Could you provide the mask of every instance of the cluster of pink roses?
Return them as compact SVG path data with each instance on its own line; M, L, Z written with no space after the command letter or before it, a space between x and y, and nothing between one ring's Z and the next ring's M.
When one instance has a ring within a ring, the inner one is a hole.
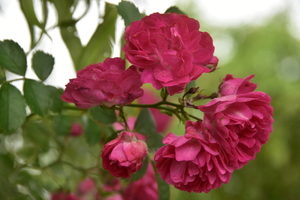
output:
M126 43L123 49L126 59L133 65L125 70L125 61L120 58L107 58L103 63L93 64L79 71L76 78L69 81L62 97L64 101L75 104L78 108L86 109L95 106L101 106L108 107L129 105L135 100L142 97L144 92L141 88L144 83L151 83L156 90L165 87L169 95L182 93L189 82L198 78L203 73L208 73L214 70L218 63L218 59L213 55L214 51L212 39L208 33L199 31L199 22L184 15L173 13L160 14L154 13L130 24L125 30L125 39ZM215 97L205 105L197 106L198 110L204 113L203 119L195 122L188 120L185 126L185 134L180 137L170 132L163 140L164 146L158 149L154 156L155 165L163 180L181 190L192 192L208 192L212 189L220 187L222 183L228 183L234 170L242 167L255 157L256 153L260 151L262 144L266 143L272 130L272 115L273 109L270 104L271 99L266 93L255 91L257 85L250 82L254 75L242 79L227 75L223 80ZM117 138L105 144L101 154L103 167L116 177L129 178L142 167L143 161L148 154L148 150L145 137L141 137L139 133L135 133L132 126L119 133ZM134 191L137 196L141 192L140 185L149 185L153 184L140 178L139 182L128 187L128 191ZM157 186L148 187L155 191L149 200L157 200ZM159 118L161 113L157 109L151 108L153 118ZM156 120L158 127L163 127L164 119ZM150 103L147 98L139 103ZM154 174L153 168L149 173ZM150 175L155 182L154 175Z

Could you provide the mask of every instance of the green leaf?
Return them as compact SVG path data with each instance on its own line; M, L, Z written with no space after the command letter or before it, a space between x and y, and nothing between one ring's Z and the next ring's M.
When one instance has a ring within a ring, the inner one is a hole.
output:
M99 24L88 43L87 44L84 48L81 55L80 56L80 61L77 62L75 66L76 70L79 70L92 63L96 63L103 62L107 57L111 55L112 51L111 42L115 33L115 23L118 15L116 6L106 3L105 8L105 15L104 15L102 24Z
M161 179L161 177L159 173L155 173L156 179L158 186L158 190L159 200L169 200L170 198L170 187L165 181ZM154 168L155 170L155 167Z
M6 74L4 69L0 66L0 84L1 84L6 81Z
M163 136L158 133L155 133L153 134L149 137L147 138L146 142L149 150L153 152L156 152L159 148L163 146L162 139L163 141Z
M23 49L19 46L19 44L11 40L3 40L5 41L0 41L0 65L10 71L19 75L24 76L26 72L27 66L26 56Z
M116 122L117 118L114 110L104 109L99 106L97 106L89 109L89 112L94 120L98 120L96 121L103 123L107 123L107 124Z
M26 79L24 83L24 97L32 112L37 114L41 116L44 116L48 111L51 105L50 94L48 87L41 82L29 79Z
M126 26L130 25L131 22L139 20L143 17L142 16L139 11L137 7L132 3L127 1L122 1L117 5L118 12L122 17L124 19L125 25Z
M25 141L25 143L31 143L35 144L40 152L45 152L49 150L49 134L50 136L49 128L45 122L43 121L35 122L37 121L31 121L33 122L28 122L24 124L23 132L24 131L23 137Z
M61 135L65 136L68 135L71 129L71 122L72 122L70 118L70 117L62 115L58 115L54 117L53 123L54 129L57 135Z
M134 127L135 131L144 135L149 136L155 134L156 134L156 125L152 116L149 110L150 109L143 108L140 112L135 123L135 125Z
M102 135L102 131L98 124L93 121L94 120L88 119L85 125L84 126L84 135L88 144L90 145L94 145L98 143L99 142Z
M56 9L58 18L58 24L60 29L60 33L63 40L66 46L67 47L75 67L77 66L81 59L83 48L80 38L78 36L78 32L76 26L77 21L75 20L74 19L72 11L75 5L73 4L77 2L73 0L51 0Z
M14 86L8 83L4 83L0 89L0 126L3 130L8 132L16 129L22 125L26 117L25 102L23 97L20 91Z
M133 176L130 177L130 180L131 182L136 181L143 177L143 176L147 170L148 164L148 155L144 160L142 166L142 168L135 173L131 175Z
M172 13L183 14L187 14L182 11L176 6L172 6L168 8L165 12L166 13Z
M60 113L62 111L64 103L61 98L61 96L63 93L63 89L54 87L52 86L47 86L48 90L50 94L49 99L50 97L50 105L49 109L53 112L56 113Z
M35 52L32 58L32 67L40 80L45 81L51 73L53 69L54 63L54 59L52 56L41 51L36 51L38 52Z

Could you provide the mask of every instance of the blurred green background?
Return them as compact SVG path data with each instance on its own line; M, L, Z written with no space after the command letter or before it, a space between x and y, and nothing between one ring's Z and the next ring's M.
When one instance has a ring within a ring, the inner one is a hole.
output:
M262 148L261 152L257 154L257 158L241 169L234 172L231 181L221 187L206 194L187 193L171 188L171 200L180 200L184 199L191 200L283 200L300 200L300 126L300 102L300 41L293 35L300 35L300 33L291 33L291 25L288 8L276 13L271 17L259 23L248 23L231 26L216 26L202 19L202 15L193 6L194 2L186 3L179 1L177 6L189 15L200 21L202 31L208 31L212 36L215 42L216 48L220 48L220 63L215 73L203 75L196 84L209 93L215 91L225 74L233 74L237 77L243 78L251 74L257 74L252 81L258 84L258 90L268 93L272 98L272 104L274 108L274 130L271 134L269 142ZM13 186L7 185L7 181L3 174L12 172L8 169L14 166L14 156L4 156L5 151L2 142L0 146L1 160L0 185L0 192L7 190L14 192ZM96 158L97 154L86 157L82 152L99 151L97 147L90 149L83 145L79 154L87 163ZM179 130L183 131L183 127L174 123L173 133L180 134ZM76 141L71 144L70 150L73 155L80 142ZM79 61L83 66L93 62L87 59ZM230 57L223 61L224 55L222 51L228 52L224 56ZM91 50L98 47L90 46ZM40 189L37 183L34 187ZM139 4L144 3L139 0ZM22 178L26 179L27 175Z

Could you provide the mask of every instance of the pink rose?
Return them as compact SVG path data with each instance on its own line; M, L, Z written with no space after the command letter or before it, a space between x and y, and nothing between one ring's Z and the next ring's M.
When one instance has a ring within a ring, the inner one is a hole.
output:
M187 83L198 78L203 73L208 73L217 66L218 59L213 56L214 48L211 36L208 33L199 31L200 26L197 20L175 13L166 13L164 14L154 13L138 21L134 21L130 25L126 27L125 34L126 43L123 50L128 61L137 67L141 69L142 73L141 79L143 83L151 83L157 90L167 86L168 94L173 95L183 91Z
M159 110L154 108L151 108L149 109L152 115L156 125L156 131L159 133L164 133L169 127L173 119L172 117L168 115L163 113ZM153 104L158 102L161 100L158 95L157 95L153 92L150 90L146 89L144 90L144 94L142 97L138 98L138 103L143 104Z
M140 88L142 84L139 73L137 72L135 67L131 66L129 69L125 70L125 61L120 58L108 58L102 63L92 64L77 72L77 78L71 80L66 86L66 88L61 98L65 101L70 103L74 103L79 108L84 109L99 105L104 105L108 107L115 105L127 105L131 103L137 98L143 95L143 90Z
M203 123L205 127L222 146L231 162L231 164L236 168L240 168L251 160L255 158L256 153L260 151L262 144L264 144L268 141L270 132L272 132L272 126L273 120L272 115L273 109L270 104L271 100L270 96L262 92L256 91L250 91L255 89L254 85L248 82L250 77L243 79L225 78L224 85L220 86L221 90L221 94L230 94L232 95L223 96L216 98L204 105L199 106L199 109L204 112L204 118ZM231 88L229 83L233 86Z
M119 134L117 138L107 143L104 147L102 151L102 155L103 165L104 169L108 170L113 176L127 178L131 176L131 174L136 172L142 167L142 163L144 159L147 155L147 146L145 142L141 140L137 140L136 136L130 132L124 131Z
M74 137L79 136L83 133L83 129L81 125L82 124L77 123L73 123L71 127L70 134L69 132L70 136L76 136Z
M155 176L154 170L151 164L149 162L148 167L146 172L142 178L129 184L125 190L124 195L124 200L158 200L158 188Z
M163 143L167 144L159 149L155 154L154 159L156 162L157 171L167 183L173 185L178 189L189 192L208 192L212 189L220 187L222 183L228 183L230 179L233 168L227 165L226 160L222 153L221 145L207 132L202 127L202 121L197 122L187 121L186 126L185 135L180 136L170 133L163 139Z
M222 96L238 94L242 94L254 91L256 89L257 85L258 84L251 83L250 80L256 75L251 75L245 78L246 79L238 78L234 78L231 74L227 74L225 78L223 80L219 88L219 92L221 95Z

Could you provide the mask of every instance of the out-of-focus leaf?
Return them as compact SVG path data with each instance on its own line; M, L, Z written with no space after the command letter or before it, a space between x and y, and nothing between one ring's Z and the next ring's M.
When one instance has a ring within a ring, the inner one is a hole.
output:
M47 34L49 36L46 31L45 28L47 22L48 16L47 0L42 0L42 7L41 12L43 16L43 21L40 22L37 17L36 15L37 11L35 11L34 6L34 1L32 0L19 0L20 6L23 13L26 19L28 27L30 32L31 42L30 48L33 49L40 40L42 38L43 34ZM36 37L36 32L34 26L36 26L40 28L41 30L39 37Z
M131 175L133 176L130 177L130 180L131 182L136 181L143 177L143 176L147 170L148 164L148 156L144 159L143 163L142 168L135 173Z
M1 162L0 169L0 176L2 175L6 176L12 172L14 168L14 160L12 156L9 155L11 154L4 154L6 155L0 154L0 164Z
M168 8L165 12L166 13L173 13L182 14L186 14L184 12L180 10L177 6L172 6Z
M135 127L134 128L135 131L144 135L148 137L147 138L146 142L148 146L149 150L153 151L153 152L163 145L162 142L163 137L159 134L156 131L156 125L154 120L149 110L144 108L140 112L135 123Z
M89 109L89 112L93 118L93 119L98 121L99 122L103 123L107 123L107 124L116 122L117 118L114 110L104 109L99 106L95 107L93 107Z
M6 82L6 76L5 71L0 65L0 84L2 84L5 80Z
M42 51L38 51L36 52L35 52L32 58L32 67L40 80L45 81L51 73L53 69L54 63L54 59L51 55L47 54Z
M14 186L8 179L6 175L0 175L0 199L6 200L9 196L9 200L13 200L24 199L25 196L20 193L17 188L15 184Z
M69 134L71 128L71 124L72 120L71 121L70 117L62 115L58 115L56 116L55 117L53 123L54 123L53 126L54 124L54 129L57 135L61 135L65 136Z
M50 97L50 110L55 113L60 113L63 108L63 106L64 102L62 101L61 96L63 93L63 89L54 87L52 86L47 86L48 90L50 94L49 99Z
M39 151L44 152L48 150L49 148L49 128L47 124L43 121L37 121L39 122L33 121L32 122L28 122L24 124L23 129L24 132L23 137L25 141L29 141L35 145L37 146Z
M5 41L0 41L0 65L10 71L19 75L24 76L26 72L27 66L26 56L23 49L19 46L19 44L11 40L3 40Z
M8 132L16 129L22 125L26 117L25 102L23 97L20 91L14 86L8 83L4 83L0 89L0 126L3 130Z
M58 15L58 23L60 30L61 35L64 42L69 51L71 57L74 65L77 70L77 66L79 63L81 59L83 48L83 47L80 40L78 36L78 32L76 27L76 23L77 21L73 19L72 12L74 4L74 0L51 0L55 7Z
M41 82L29 79L26 79L24 83L24 97L32 112L37 114L41 116L44 116L48 111L51 105L50 94L48 87Z
M156 134L156 126L153 118L149 110L144 108L140 112L135 123L134 130L137 132L147 136L152 136L150 135Z
M146 142L149 149L150 150L153 152L157 151L159 148L163 146L162 139L163 141L163 136L158 133L155 133L153 134L147 138Z
M88 144L90 145L94 145L98 143L100 140L102 133L102 131L98 124L93 121L94 120L89 119L86 122L85 126L84 124L84 135Z
M126 26L130 25L131 22L139 20L143 17L142 16L139 11L137 7L132 3L127 1L122 1L117 5L118 12L122 17L124 19L125 25Z
M106 58L110 56L112 52L111 43L112 39L114 39L115 31L115 23L118 15L117 12L116 6L106 3L105 10L105 14L103 18L103 23L99 24L91 38L87 44L84 48L81 55L80 56L80 61L75 66L77 71L92 63L94 63L103 62Z

